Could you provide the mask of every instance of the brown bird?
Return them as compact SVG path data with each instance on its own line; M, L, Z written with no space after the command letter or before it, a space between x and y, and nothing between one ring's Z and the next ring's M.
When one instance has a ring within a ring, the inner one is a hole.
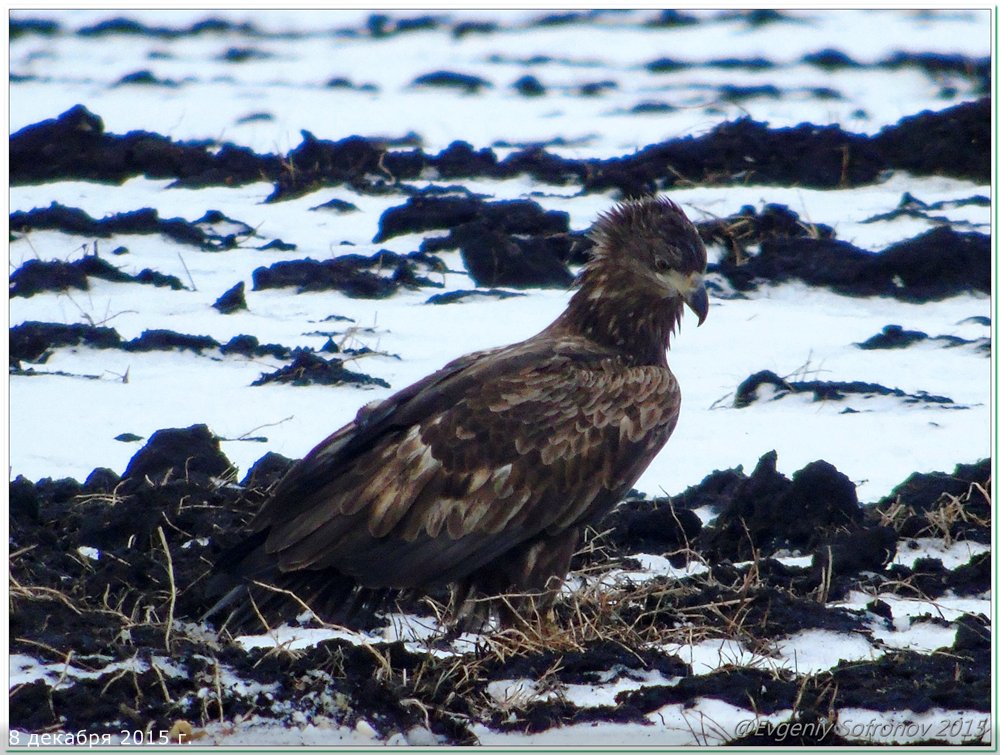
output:
M459 596L534 595L536 607L550 605L566 574L585 527L595 524L626 494L669 438L679 418L680 390L665 355L686 303L703 322L709 305L702 279L707 255L697 231L678 206L664 197L622 202L597 220L590 233L595 245L566 310L540 333L519 343L465 355L378 404L361 409L354 420L328 437L290 470L251 523L249 537L221 557L216 568L242 581L207 613L211 616L237 601L245 615L247 582L260 581L294 592L318 614L345 619L347 605L374 604L374 596L451 585ZM260 587L252 588L255 603L271 600Z

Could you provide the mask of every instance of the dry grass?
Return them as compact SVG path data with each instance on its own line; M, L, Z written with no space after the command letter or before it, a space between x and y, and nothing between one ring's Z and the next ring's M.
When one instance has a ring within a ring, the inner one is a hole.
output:
M980 496L991 504L990 492L988 486L984 487L978 483L972 483L963 495L956 496L945 493L941 497L934 508L927 511L925 515L929 525L925 530L929 536L942 537L947 545L951 545L954 540L953 533L956 524L960 522L969 523L988 530L991 525L990 516L981 517L977 516L970 511L969 503L974 496Z
M913 508L904 504L898 497L897 500L890 504L887 508L880 510L876 510L880 518L879 525L882 526L890 527L898 533L903 529L907 520L916 514Z
M919 537L935 537L943 539L947 546L961 538L955 538L956 525L964 523L988 530L991 526L991 503L990 480L983 484L974 482L969 485L965 492L959 495L943 493L933 506L922 514L928 524L915 534ZM878 512L880 517L879 525L892 527L896 532L902 532L908 524L910 519L919 515L913 507L903 503L898 497L897 500ZM986 503L987 516L979 516L973 513L971 503L980 496Z

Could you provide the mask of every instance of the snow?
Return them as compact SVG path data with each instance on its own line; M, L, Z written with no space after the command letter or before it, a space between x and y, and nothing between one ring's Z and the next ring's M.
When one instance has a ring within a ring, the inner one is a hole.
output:
M239 636L234 641L243 648L249 650L255 648L279 648L290 651L314 645L320 641L330 639L346 639L354 641L358 637L357 633L351 631L326 628L295 627L287 625L283 625L274 630L271 634Z
M907 617L903 617L894 621L891 629L878 626L872 628L872 637L888 648L907 649L917 652L932 652L941 648L948 648L954 643L956 631L954 627L945 627L926 622L914 622Z
M901 541L897 546L897 553L892 563L897 563L912 568L916 560L920 558L931 558L940 560L944 568L950 570L967 563L975 556L991 551L989 545L972 541L960 541L948 543L941 538L916 538L906 541Z
M693 675L710 673L728 666L742 666L757 667L767 663L766 659L748 648L741 642L728 638L712 638L695 642L681 643L664 643L664 649L668 652L676 654L681 660L690 665Z
M603 677L598 684L566 684L553 688L548 688L538 681L526 679L493 681L487 685L487 693L498 703L501 709L508 708L515 711L537 701L548 701L559 699L579 707L616 706L615 698L619 693L648 686L667 686L676 684L680 677L668 677L659 672L630 669L623 672L619 670L601 672L598 676Z
M843 662L876 660L884 651L876 648L862 635L844 633L821 629L808 629L794 635L786 640L777 642L777 662L779 666L805 676L829 669Z
M830 604L860 609L872 601L879 600L888 605L896 622L900 622L903 627L911 626L910 622L902 623L903 619L912 619L912 617L930 615L946 621L954 621L964 614L980 614L988 616L992 614L990 594L968 597L948 594L933 600L917 597L904 596L889 592L862 593L854 591L849 594L845 600Z
M808 121L869 133L925 109L946 107L925 75L917 71L826 71L796 63L802 56L833 45L861 62L877 62L900 50L986 56L991 52L988 9L932 14L895 11L796 11L800 23L755 28L702 11L715 22L660 33L633 24L653 11L605 17L592 24L525 29L537 11L435 11L435 15L499 19L509 30L442 41L443 32L417 32L374 42L331 33L364 24L368 11L214 11L210 14L302 37L117 38L95 55L92 40L29 36L11 43L10 71L39 77L10 86L10 132L83 102L115 133L144 128L179 139L222 139L263 151L284 152L299 144L301 128L323 138L418 133L428 153L464 138L476 147L563 138L571 144L551 150L574 157L613 157L668 138L704 133L721 121L747 114L777 127ZM71 260L96 250L131 274L146 267L179 277L190 290L177 291L91 279L91 290L14 299L8 308L11 326L31 320L109 325L128 340L153 327L212 337L223 343L243 332L283 345L321 347L331 329L350 344L378 351L351 366L391 383L392 389L249 387L260 374L281 366L280 360L203 354L60 349L38 370L96 377L13 377L10 382L10 476L85 478L97 466L121 473L140 444L117 442L117 435L206 423L243 474L267 450L298 458L370 400L381 399L463 353L528 337L561 312L569 292L534 290L526 297L436 307L423 304L435 290L404 291L387 300L354 300L335 292L292 295L282 290L247 291L248 311L222 317L209 305L237 281L250 282L253 269L285 259L414 250L423 237L411 234L373 245L380 213L402 201L399 195L361 195L342 185L276 204L262 204L272 185L171 189L167 181L133 177L120 187L73 181L10 188L10 212L61 202L97 217L147 207L192 221L213 208L258 230L237 250L209 254L153 236L121 236L101 242L44 230L10 242L10 270L32 258ZM672 345L670 361L685 394L677 433L636 485L649 495L676 494L718 468L752 469L763 452L778 450L778 469L787 476L812 460L826 459L856 483L861 501L877 501L914 471L944 470L991 455L991 361L965 347L864 351L855 346L891 322L934 335L991 336L989 329L966 321L995 311L989 297L967 294L928 304L850 297L793 283L764 288L747 299L713 297L709 319L700 329L689 320ZM927 652L953 643L955 629L919 619L930 614L950 621L967 612L991 614L990 595L926 600L854 593L838 605L860 610L875 598L888 602L896 621L865 636L808 630L776 642L767 656L725 637L665 646L700 674L735 665L813 673L904 647ZM682 188L670 193L697 220L727 215L747 204L783 203L807 221L830 224L842 240L876 251L933 227L926 219L863 222L896 207L905 191L928 203L992 195L987 184L898 173L851 191L745 186ZM721 744L746 722L779 721L788 711L762 717L720 701L699 699L687 706L669 705L649 715L647 724L579 725L520 735L473 727L483 746L668 746ZM947 395L964 409L908 405L892 398L822 402L794 396L733 409L732 398L742 379L765 368L794 379L866 380L906 391ZM838 730L862 742L920 742L922 730L956 743L990 729L989 715L964 711L892 712L841 709ZM321 720L285 730L252 716L236 724L206 726L204 742L237 746L433 744L433 734L414 730L381 744L366 721L349 730ZM569 212L573 229L585 229L613 200L522 179L466 182L469 189L498 199L531 196L544 207ZM331 637L360 642L402 639L415 649L436 630L400 621L382 638L333 629L277 628L273 634L238 638L241 647L302 648ZM54 686L128 667L146 668L139 659L91 670L68 658L63 664L12 655L10 685L43 679ZM756 85L761 78L785 90L825 85L845 95L834 102L796 94L735 104L714 102L708 84ZM762 74L699 67L669 75L648 72L644 64L663 56L697 62L717 54L739 58L764 56L788 65ZM611 705L619 691L676 681L654 672L632 671L602 685L569 685L557 693L580 706ZM910 565L921 556L938 557L949 570L990 549L987 545L922 538L899 551L894 563ZM440 67L483 76L495 85L477 96L411 88L413 77ZM551 93L540 100L516 96L508 85L529 69L517 61L538 55L555 58L536 71ZM12 11L12 17L53 18L74 29L117 14L103 11ZM680 578L705 570L699 563L675 570L663 557L643 554L633 580L666 574ZM497 680L489 691L500 702L549 695L532 680ZM204 10L121 12L154 25L182 26L206 17ZM987 232L992 219L991 207L968 206L935 212ZM217 62L220 52L247 43L274 56L236 66ZM145 68L180 87L111 86L120 76ZM454 273L438 276L445 292L473 287L457 254L442 255ZM641 118L626 111L642 100L664 100L678 107L674 113ZM579 97L574 86L610 77L620 85L600 98ZM361 211L344 216L308 209L334 197L355 203ZM378 85L375 93L325 88L333 75ZM250 249L275 237L299 245L294 253ZM237 123L239 117L259 110L275 114L273 120ZM330 314L350 316L355 324L324 322ZM476 641L467 635L452 646L460 653ZM783 562L803 567L810 560L790 554ZM121 244L131 253L117 259L107 254ZM80 548L81 558L100 559L100 551Z
M636 572L626 571L622 573L634 582L665 575L675 579L681 579L688 576L705 573L708 569L706 565L692 559L679 568L672 565L668 559L662 556L653 554L637 554L631 557L641 564L642 572Z
M605 671L599 675L603 677L600 684L566 684L561 691L565 700L580 707L603 706L601 705L614 706L616 702L615 697L621 692L637 689L647 686L667 686L675 684L679 681L679 677L668 677L657 671L630 670L623 672L617 671Z
M808 675L831 669L844 661L874 660L884 653L861 635L852 635L820 629L807 629L771 643L765 650L748 648L745 643L728 638L713 638L687 643L667 643L664 647L690 665L694 675L710 673L731 667L747 667L778 671L789 671L799 675Z
M131 671L139 674L149 668L149 664L136 656L125 661L100 664L101 658L88 659L96 662L97 668L86 668L78 663L73 663L74 657L69 657L62 662L44 663L35 658L21 654L13 654L9 656L10 672L10 688L22 684L27 684L40 679L46 681L52 688L71 683L75 679L97 679L109 673L120 671ZM160 670L170 672L170 668L160 665ZM161 665L161 659L154 661Z

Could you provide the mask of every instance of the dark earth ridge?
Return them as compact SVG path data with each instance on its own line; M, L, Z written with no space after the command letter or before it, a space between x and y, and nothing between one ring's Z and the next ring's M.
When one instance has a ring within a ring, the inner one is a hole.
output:
M855 344L858 348L865 350L877 350L906 348L915 344L927 342L936 342L947 348L953 348L963 346L973 346L978 352L987 356L991 355L991 345L988 337L971 340L952 335L929 336L926 332L915 330L908 330L897 324L890 324L883 327L882 331L859 343Z
M9 373L22 375L41 374L23 366L22 362L45 364L55 348L82 346L101 349L117 349L128 352L188 350L197 354L216 350L224 356L235 355L249 358L266 356L291 361L288 365L262 375L250 385L257 386L277 382L300 386L316 384L390 387L386 381L346 368L341 357L324 358L308 347L293 348L276 344L260 344L256 337L247 335L234 336L224 344L209 336L184 334L162 329L150 329L133 339L125 341L114 328L77 323L68 324L27 321L10 329ZM368 352L364 349L332 349L326 346L321 350L341 353L349 357Z
M367 257L356 254L341 255L334 258L317 261L310 258L277 262L254 270L252 276L254 290L273 288L294 287L300 292L309 291L338 290L350 297L363 298L387 298L402 288L441 288L442 284L418 273L444 272L447 268L440 259L424 252L412 252L406 256L385 249Z
M10 232L26 233L36 230L51 229L86 237L109 238L116 234L161 234L178 243L193 245L205 251L220 251L233 249L256 233L254 229L245 223L234 220L215 210L208 211L199 219L190 222L180 218L160 219L157 209L149 208L115 214L96 220L82 210L53 202L46 208L36 208L28 212L16 211L10 214ZM211 224L222 223L237 227L236 231L224 235L211 231Z
M264 374L250 385L259 386L274 382L287 383L298 386L315 384L330 385L351 384L389 388L389 384L385 380L347 369L344 365L344 360L337 358L325 359L314 352L298 348L293 353L294 358L292 363L273 372Z
M434 156L420 150L392 151L378 141L354 135L337 141L322 140L303 130L303 142L285 155L260 155L236 144L173 140L155 133L136 131L123 135L105 133L102 119L79 104L55 118L22 128L10 137L10 180L13 186L66 178L120 183L133 176L174 179L182 186L238 185L266 179L276 185L269 201L298 196L320 187L347 184L361 191L376 190L377 185L416 178L429 168L444 177L506 178L525 173L540 181L562 185L577 185L585 191L616 190L625 196L639 196L674 186L680 181L717 185L751 180L756 183L819 188L845 188L874 182L885 170L905 170L917 175L943 175L983 182L989 181L990 98L984 98L935 112L924 112L908 117L870 137L843 131L840 127L805 124L776 130L747 118L721 124L704 136L679 138L646 147L631 155L607 159L578 160L558 157L538 148L520 150L500 161L489 147L478 150L458 141Z
M738 291L755 290L760 280L776 283L800 279L807 284L827 287L838 293L857 296L887 296L905 301L918 302L938 300L958 293L973 292L987 294L991 291L990 264L992 244L990 236L978 233L959 233L947 227L936 227L911 239L896 243L878 253L860 249L846 242L830 238L798 237L775 237L762 240L759 253L739 261L728 258L708 268L723 275Z
M245 294L245 283L240 281L226 291L213 303L213 307L223 314L231 314L238 311L248 309Z
M262 378L255 385L278 380L304 385L313 383L336 384L346 382L381 385L385 381L344 370L340 360L324 360L307 347L290 347L277 344L260 344L255 337L247 335L235 336L224 344L209 336L179 333L161 329L148 329L136 338L125 340L113 327L80 323L61 323L25 321L9 329L9 365L12 372L24 372L23 362L44 365L55 348L80 346L136 352L168 350L189 350L199 354L216 348L222 355L263 356L295 360L294 364ZM797 394L811 396L813 401L839 402L850 396L865 398L890 395L907 405L957 409L969 408L947 397L920 391L910 394L898 389L864 381L798 380L783 378L768 369L753 374L739 384L733 400L733 407L744 408L766 399L757 392L763 386L771 386L773 393L766 400L775 401ZM458 302L470 297L509 298L523 294L495 289L458 291L430 297L426 304L444 304ZM331 349L328 345L321 350L354 355L365 353L364 349ZM245 307L241 289L236 297ZM862 344L861 348L889 348ZM890 335L894 333L893 326L886 326ZM846 406L844 412L859 411ZM226 293L234 293L243 283ZM952 340L945 340L950 345L956 345Z
M129 275L96 254L86 254L72 263L59 260L44 261L37 259L29 259L11 273L9 281L9 297L29 297L44 291L66 291L70 289L89 290L88 276L116 282L131 282L147 284L179 290L185 287L177 276L168 275L146 268L135 275Z
M916 405L931 404L941 408L958 409L968 408L945 396L935 395L920 391L914 394L909 394L897 388L889 388L880 384L858 381L795 380L782 378L770 370L762 370L746 378L737 388L733 402L734 408L745 408L756 402L764 400L757 392L763 386L771 386L774 394L765 399L769 401L779 400L795 394L812 395L812 401L841 401L849 395L855 395L864 398L870 398L876 396L890 396L900 399L903 404ZM848 413L856 410L846 407L843 412Z

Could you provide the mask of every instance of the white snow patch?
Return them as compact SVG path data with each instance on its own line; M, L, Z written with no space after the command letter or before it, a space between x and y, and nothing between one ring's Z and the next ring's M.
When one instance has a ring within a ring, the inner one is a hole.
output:
M780 551L776 553L771 557L786 566L802 568L808 568L812 566L813 559L813 555L784 555Z
M664 643L662 647L667 652L675 655L690 666L694 675L707 674L728 666L770 667L769 659L752 651L739 641L727 638L711 638L697 642L685 643Z
M831 669L842 662L863 661L875 660L885 652L874 646L864 634L838 632L822 629L808 629L776 642L777 655L775 661L779 666L801 675L813 674Z
M364 644L369 640L357 632L346 629L305 627L299 627L283 624L275 628L268 634L237 636L233 641L245 650L256 648L278 648L286 650L293 650L311 647L322 641L332 639L340 639L349 641L355 644Z
M610 669L600 673L599 676L604 678L603 682L595 684L565 684L560 692L565 700L580 707L613 706L617 704L615 698L619 693L651 686L674 686L680 681L680 677L665 676L660 671L635 669Z
M629 555L641 565L642 571L623 571L622 575L635 582L665 576L676 579L680 579L707 572L710 568L702 562L694 559L689 559L688 563L680 567L673 566L668 558L655 554L638 553Z
M108 663L106 659L100 657L71 655L63 662L46 663L36 658L19 653L10 655L9 661L10 679L10 688L40 680L51 686L56 687L72 683L78 679L97 679L109 673L120 671L141 673L150 667L136 656L126 660ZM82 667L83 662L92 663L98 668Z
M868 603L879 599L889 606L895 621L926 615L935 616L946 621L954 621L964 614L981 614L987 616L991 615L991 601L989 592L981 596L969 597L956 596L948 591L942 596L932 599L899 595L886 592L866 593L852 590L845 599L829 605L863 610Z
M872 637L884 646L888 648L921 652L930 652L942 648L950 648L955 641L956 626L943 626L927 621L914 621L907 615L893 620L891 628L878 624L872 625Z
M969 562L972 557L991 551L989 544L966 540L954 541L950 543L941 538L915 538L899 541L896 555L892 563L912 567L919 558L931 558L940 560L945 569L952 570Z

